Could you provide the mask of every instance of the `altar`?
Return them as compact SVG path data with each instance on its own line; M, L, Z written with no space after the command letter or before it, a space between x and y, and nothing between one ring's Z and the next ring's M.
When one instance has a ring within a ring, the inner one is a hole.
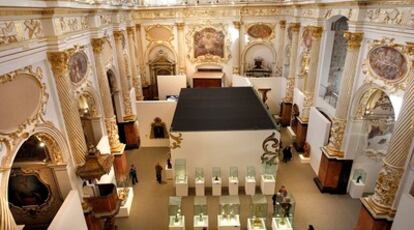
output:
M238 185L244 185L246 176L255 178L260 183L261 175L266 174L262 163L275 160L276 150L271 150L272 146L278 146L280 135L271 117L253 88L249 87L235 87L231 88L203 88L181 89L171 128L170 139L171 156L173 162L185 160L186 164L185 173L179 172L186 176L190 187L195 187L196 181L202 179L207 187L212 187L213 182L221 182L222 187L228 187L232 180L238 179ZM248 169L255 168L256 175L248 175ZM237 167L237 174L233 173Z

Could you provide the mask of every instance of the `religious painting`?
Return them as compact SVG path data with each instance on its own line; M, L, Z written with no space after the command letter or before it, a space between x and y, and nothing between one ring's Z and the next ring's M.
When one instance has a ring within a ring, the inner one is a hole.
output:
M312 33L309 29L305 29L303 32L302 37L304 46L307 48L310 48L312 44Z
M50 195L50 191L47 185L40 180L37 175L33 174L18 174L10 176L9 183L9 189L8 194L9 198L9 202L13 205L17 207L34 206L40 206L46 203Z
M68 62L69 70L69 74L70 78L73 83L79 83L85 76L87 72L88 64L88 59L85 53L81 52L76 52L69 60L69 64Z
M384 80L389 81L397 81L401 79L405 75L407 71L407 61L402 53L396 49L392 47L386 46L381 46L375 48L370 51L368 55L368 59L370 67L375 74Z
M256 39L264 39L268 38L272 35L273 31L271 27L269 25L263 24L256 24L254 25L249 27L247 31L248 35Z
M194 58L197 58L201 56L217 56L221 58L224 58L225 43L225 35L222 31L218 31L214 28L208 27L194 33Z

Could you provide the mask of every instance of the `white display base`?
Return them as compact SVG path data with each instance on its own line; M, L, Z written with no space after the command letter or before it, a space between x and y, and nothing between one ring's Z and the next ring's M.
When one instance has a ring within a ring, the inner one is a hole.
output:
M116 215L117 219L119 217L128 217L130 213L131 208L133 199L133 189L132 187L128 187L128 194L127 199L124 205L120 207L118 214ZM119 193L119 190L123 188L119 188L117 190Z
M282 218L272 218L272 230L293 230L293 228L288 218L283 218L285 223L283 224L281 224L281 222Z
M176 189L176 196L188 196L188 177L185 177L185 180L181 182L177 182L175 183Z
M197 180L196 178L195 185L195 190L196 196L204 196L205 194L205 187L204 178L200 180Z
M170 216L169 219L169 230L185 230L185 217L183 216L180 217L178 222L175 222L175 216Z
M357 199L361 198L363 194L364 190L365 184L361 182L359 183L356 182L356 180L351 180L350 188L349 193L352 198Z
M246 175L245 180L245 191L246 195L255 195L256 185L256 179L253 177L247 177Z
M168 168L167 164L165 167L165 178L169 180L172 180L173 178L173 170L172 168Z
M265 178L265 176L265 175L262 175L261 176L261 190L263 195L273 195L275 191L275 184L276 182L274 176L271 176L267 175L266 176L271 178Z
M229 195L238 195L238 185L239 183L238 178L230 177L229 178Z
M222 189L221 190L222 185L221 178L218 178L218 180L215 180L213 177L212 180L212 195L215 196L221 196L221 191Z
M239 215L235 215L234 218L228 219L229 218L225 218L220 215L218 215L218 230L240 230L240 222Z
M253 220L252 218L248 218L248 230L266 230L266 226L264 218L259 218L260 220L260 226L254 226L253 224Z
M199 216L194 216L193 219L194 227L193 225L194 229L195 230L199 230L208 229L208 216L204 215L203 214L203 219L201 222Z
M303 163L310 163L310 157L304 157L304 155L303 154L299 154L300 162Z

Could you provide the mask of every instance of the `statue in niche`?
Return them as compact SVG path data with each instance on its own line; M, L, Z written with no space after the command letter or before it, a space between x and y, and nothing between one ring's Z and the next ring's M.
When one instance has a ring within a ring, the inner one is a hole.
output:
M163 139L168 137L168 131L167 131L165 123L160 119L162 118L156 117L151 125L151 131L150 138L157 139Z

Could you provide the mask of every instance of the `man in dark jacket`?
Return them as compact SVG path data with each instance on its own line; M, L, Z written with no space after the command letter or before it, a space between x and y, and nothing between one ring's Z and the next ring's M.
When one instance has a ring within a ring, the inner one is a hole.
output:
M156 179L159 184L161 184L162 180L162 176L161 174L163 169L161 165L160 166L159 161L155 167L156 175Z

